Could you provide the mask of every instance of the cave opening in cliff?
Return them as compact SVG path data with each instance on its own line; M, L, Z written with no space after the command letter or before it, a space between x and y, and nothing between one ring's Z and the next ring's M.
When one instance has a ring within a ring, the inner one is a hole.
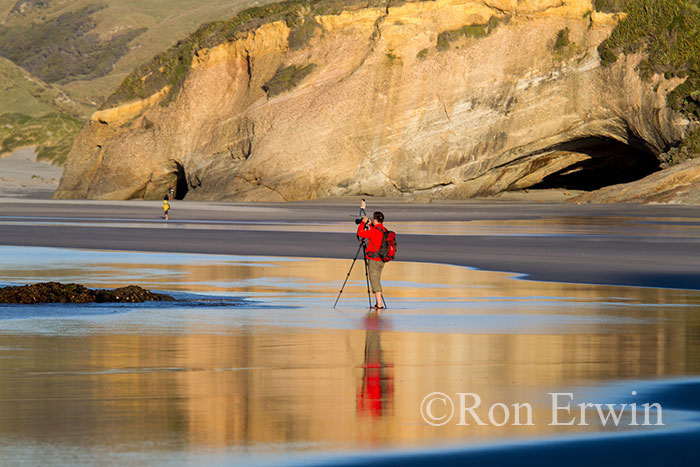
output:
M647 149L642 141L631 137L629 145L610 138L602 137L589 137L571 141L557 146L551 149L564 154L580 154L582 159L557 171L546 176L538 183L529 188L536 189L544 189L559 188L572 190L593 191L607 186L639 180L661 169L659 160L651 151Z
M184 168L179 162L176 162L176 182L174 198L178 200L183 200L188 192L188 185L186 176Z

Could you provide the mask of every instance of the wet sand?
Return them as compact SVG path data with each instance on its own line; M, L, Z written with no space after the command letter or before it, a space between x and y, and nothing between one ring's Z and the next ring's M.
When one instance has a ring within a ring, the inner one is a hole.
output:
M399 248L397 260L451 264L524 274L531 279L546 281L700 289L700 261L695 254L700 246L700 207L617 205L609 206L498 202L452 202L417 205L388 200L368 199L368 210L382 210L387 218L386 227L397 231ZM278 204L256 204L173 202L170 222L162 221L159 202L51 201L0 199L0 245L13 245L120 250L309 257L353 258L357 250L354 219L358 210L356 200L339 200Z

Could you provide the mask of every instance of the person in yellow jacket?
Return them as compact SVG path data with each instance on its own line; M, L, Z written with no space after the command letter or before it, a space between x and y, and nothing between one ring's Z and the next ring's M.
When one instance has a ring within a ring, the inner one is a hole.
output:
M162 206L164 213L164 217L166 221L168 220L169 216L170 205L168 201L168 197L166 196L163 201L163 206Z

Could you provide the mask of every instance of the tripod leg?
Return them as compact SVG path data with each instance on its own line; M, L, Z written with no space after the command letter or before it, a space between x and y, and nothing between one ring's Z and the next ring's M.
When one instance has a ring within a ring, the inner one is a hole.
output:
M364 245L364 243L362 243L359 247L353 260L349 270L344 281L333 307L335 309L341 295L348 280L354 265L360 252Z
M363 255L365 269L365 273L367 289L369 307L371 308L372 306L370 290L369 275L369 266L368 261L366 255L366 246L363 241L362 247L363 246Z

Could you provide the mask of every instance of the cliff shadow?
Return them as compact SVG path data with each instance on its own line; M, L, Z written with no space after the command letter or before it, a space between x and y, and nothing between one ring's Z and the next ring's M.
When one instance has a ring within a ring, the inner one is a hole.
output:
M175 163L176 167L175 175L176 177L174 198L178 200L183 200L185 197L189 189L186 176L185 170L182 164L176 161Z
M560 144L551 149L558 151L586 154L588 158L582 161L575 163L545 177L538 183L529 188L536 189L543 189L560 188L574 190L593 191L607 186L639 180L661 169L659 160L651 151L647 149L641 140L631 139L629 145L610 138L600 137L588 137Z

